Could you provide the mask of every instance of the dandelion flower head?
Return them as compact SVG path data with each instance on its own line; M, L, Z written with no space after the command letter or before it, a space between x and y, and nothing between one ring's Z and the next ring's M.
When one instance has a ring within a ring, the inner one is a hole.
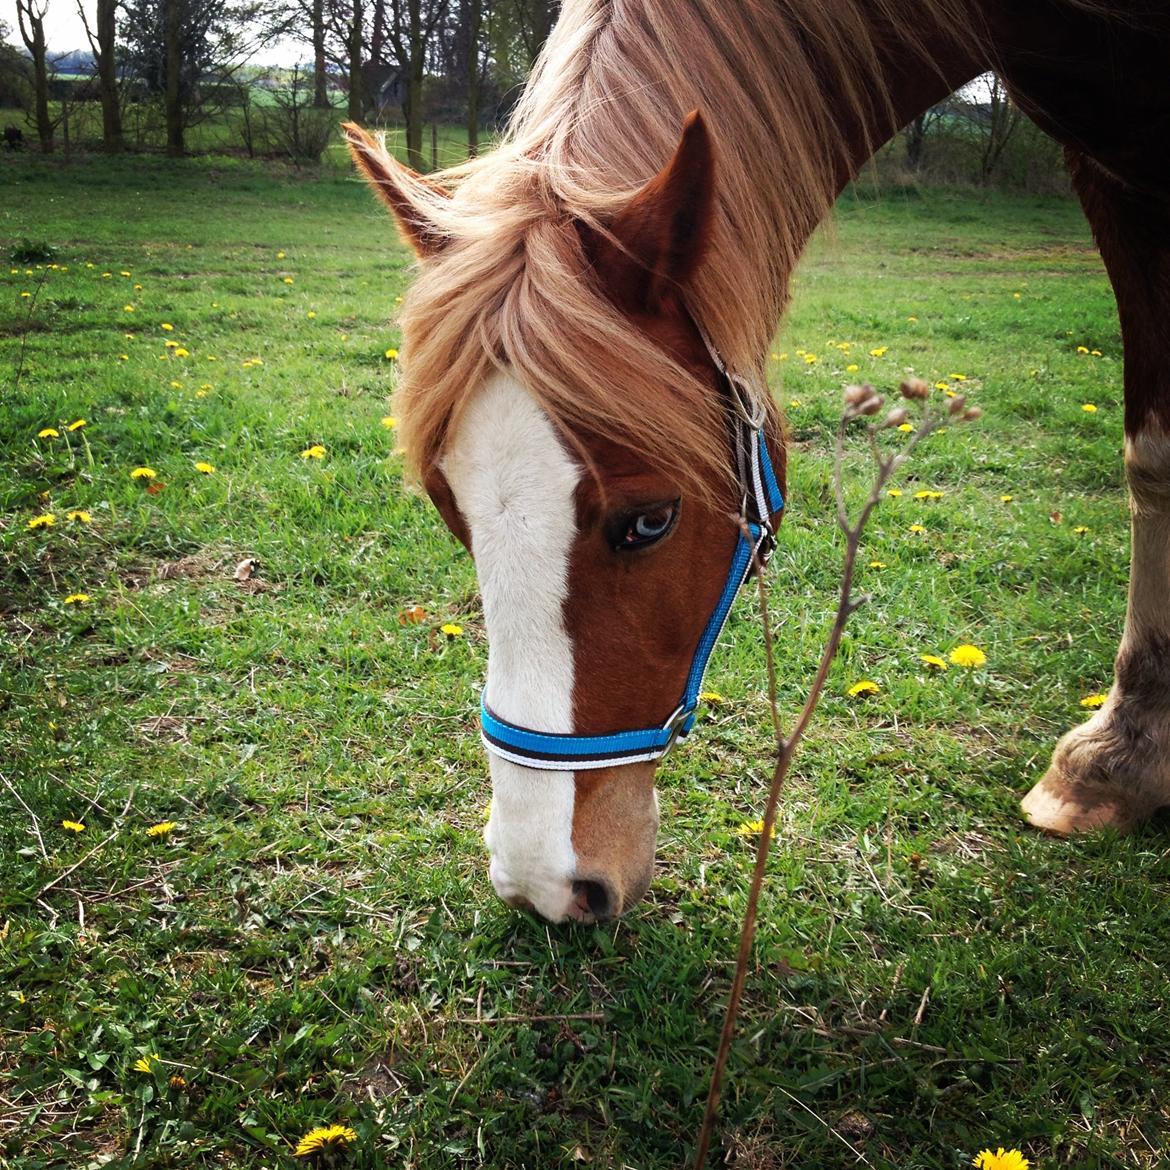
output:
M764 829L764 823L763 818L751 821L745 822L739 825L736 830L737 835L744 837L751 837L761 835ZM774 840L776 831L774 824L770 836Z
M157 473L154 469L147 466L142 466L136 468L131 471L130 475L132 479L152 479L156 477Z
M59 431L52 427L43 427L37 434L37 438L54 438L59 437Z
M1028 1170L1030 1163L1018 1149L1007 1150L1000 1146L994 1154L991 1150L984 1150L975 1157L971 1164L979 1170Z
M1084 708L1095 709L1101 707L1107 699L1109 695L1102 693L1087 695L1079 701L1079 705Z
M847 693L851 697L862 697L879 694L881 689L878 683L871 680L864 679L849 687Z
M77 833L84 832L86 827L84 823L70 820L62 820L61 824L63 828L70 832Z
M53 526L56 522L56 516L52 513L45 513L29 519L26 526L30 530L35 530L40 528Z
M455 623L445 623L440 628L442 633L449 638L460 637L463 633L463 627Z
M294 1152L295 1157L307 1157L329 1148L344 1148L357 1140L357 1133L351 1128L337 1124L329 1126L314 1128L305 1134L299 1141Z
M307 448L301 452L302 459L323 459L326 453L326 448L322 445L316 444Z
M950 652L949 661L954 665L969 668L975 668L984 665L987 661L985 653L976 646L969 644L961 644Z

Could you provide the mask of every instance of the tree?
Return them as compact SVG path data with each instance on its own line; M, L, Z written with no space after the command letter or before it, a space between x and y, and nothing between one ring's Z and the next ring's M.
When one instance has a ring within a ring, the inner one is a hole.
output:
M109 153L119 153L124 147L115 45L116 39L116 12L119 0L97 0L96 7L95 31L91 30L82 1L78 0L77 6L94 55L103 120L103 147Z
M18 21L22 39L32 58L33 68L35 121L42 151L50 154L53 150L53 127L48 108L48 74L46 41L44 29L44 20L47 13L47 0L16 0Z
M146 93L163 101L168 154L184 154L187 129L225 103L233 96L232 77L272 32L260 0L123 0L126 15L123 30L127 68Z

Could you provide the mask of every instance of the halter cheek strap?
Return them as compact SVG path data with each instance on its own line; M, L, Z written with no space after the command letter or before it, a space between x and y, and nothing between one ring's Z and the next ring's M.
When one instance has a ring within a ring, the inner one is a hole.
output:
M662 725L601 735L560 734L535 731L502 719L488 708L485 698L481 697L481 725L483 741L489 752L517 764L543 770L586 770L660 759L693 728L705 670L737 594L756 559L765 566L775 544L772 518L783 510L784 502L763 434L766 415L764 402L741 376L731 373L705 334L701 334L725 385L737 479L742 491L741 528L721 594L699 640L678 705Z

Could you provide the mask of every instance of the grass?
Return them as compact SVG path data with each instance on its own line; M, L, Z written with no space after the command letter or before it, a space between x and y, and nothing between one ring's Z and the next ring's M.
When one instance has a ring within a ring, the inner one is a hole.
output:
M549 928L494 899L479 838L489 786L474 721L486 650L473 570L424 499L404 488L387 410L395 375L393 310L408 281L408 260L366 190L337 176L300 180L236 161L123 160L66 167L28 155L3 162L10 185L1 234L51 243L59 266L0 268L0 589L4 627L0 744L0 1157L8 1167L285 1167L306 1130L337 1122L358 1134L341 1163L362 1167L681 1166L695 1136L726 993L753 845L736 830L760 813L767 769L762 647L750 599L739 603L706 685L724 696L662 773L659 875L647 902L606 929ZM874 597L856 619L786 796L718 1139L730 1167L959 1168L986 1146L1021 1147L1037 1167L1156 1167L1165 1155L1170 1056L1163 1002L1170 853L1164 827L1058 843L1028 831L1016 807L1088 694L1106 689L1123 613L1127 557L1118 325L1107 285L1076 206L1059 201L924 192L877 201L857 192L841 201L835 235L812 248L770 370L793 427L790 506L771 574L784 707L797 707L829 621L840 556L830 515L828 441L843 381L866 377L889 389L909 370L965 388L985 420L932 438L868 534L863 584ZM987 651L985 668L933 673L918 659L969 641ZM881 694L858 702L844 692L865 677Z

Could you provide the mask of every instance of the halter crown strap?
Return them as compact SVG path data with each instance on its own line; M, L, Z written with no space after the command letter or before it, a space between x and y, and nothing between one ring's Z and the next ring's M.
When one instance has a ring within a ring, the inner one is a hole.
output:
M775 543L771 517L784 509L784 502L768 451L764 433L765 403L742 376L731 373L704 331L699 331L726 386L736 474L742 490L741 527L723 590L705 626L689 669L680 702L661 726L597 735L542 733L508 721L489 710L485 691L481 698L481 735L486 748L493 754L517 764L543 770L578 771L660 759L693 728L705 670L737 594L756 560L765 565Z

